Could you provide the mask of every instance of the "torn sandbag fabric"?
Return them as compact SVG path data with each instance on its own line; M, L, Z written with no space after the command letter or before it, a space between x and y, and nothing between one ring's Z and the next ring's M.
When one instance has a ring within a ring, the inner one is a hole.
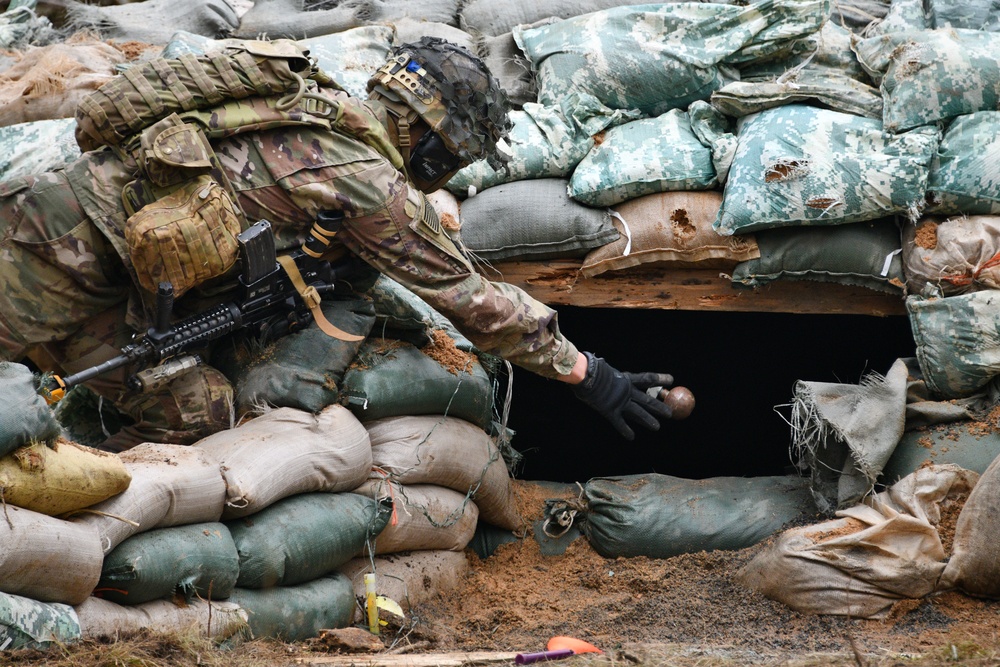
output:
M790 424L792 428L792 451L800 466L811 474L813 498L820 509L827 512L855 504L871 491L884 465L891 455L904 431L908 371L904 361L897 359L886 376L871 372L857 385L821 382L798 381L795 386Z

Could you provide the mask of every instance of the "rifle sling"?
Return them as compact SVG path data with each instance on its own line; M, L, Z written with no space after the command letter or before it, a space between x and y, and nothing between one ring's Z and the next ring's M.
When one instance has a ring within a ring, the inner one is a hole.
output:
M366 337L351 334L340 329L327 320L320 306L321 298L315 287L306 285L293 259L289 256L285 255L277 257L279 262L306 305L310 310L314 319L321 330L329 336L345 342L356 342L362 340Z

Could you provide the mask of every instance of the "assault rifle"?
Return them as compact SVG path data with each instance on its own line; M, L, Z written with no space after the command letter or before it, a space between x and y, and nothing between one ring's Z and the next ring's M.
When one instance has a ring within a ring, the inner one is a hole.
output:
M321 297L334 291L336 281L347 276L357 260L353 258L335 265L320 256L340 223L341 214L323 212L319 217L310 237L300 248L278 259L270 223L262 219L237 236L242 264L234 299L172 324L174 297L173 285L160 282L156 300L155 324L139 339L121 349L121 354L105 362L66 377L52 376L45 388L46 400L53 404L63 397L68 389L128 364L141 369L127 380L127 387L137 391L149 390L181 372L200 363L200 357L184 354L202 347L209 342L236 333L264 341L272 340L302 329L315 319L329 335L345 340L359 340L363 338L341 331L325 320L319 307Z

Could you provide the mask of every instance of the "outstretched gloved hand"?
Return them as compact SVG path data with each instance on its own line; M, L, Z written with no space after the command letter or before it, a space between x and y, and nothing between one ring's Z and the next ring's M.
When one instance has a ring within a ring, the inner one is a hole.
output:
M672 408L646 393L646 389L657 386L668 387L673 384L673 376L666 374L649 372L641 373L627 373L616 370L603 359L588 352L583 352L588 362L587 372L583 381L571 387L577 397L611 422L618 432L627 440L634 440L634 432L626 422L626 418L655 432L660 426L659 418L668 419L672 418Z

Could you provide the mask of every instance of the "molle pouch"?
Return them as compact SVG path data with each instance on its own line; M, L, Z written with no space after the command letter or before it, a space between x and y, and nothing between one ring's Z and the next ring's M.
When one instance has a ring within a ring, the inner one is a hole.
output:
M127 219L125 229L125 239L138 281L146 291L156 293L159 282L172 282L176 298L192 288L206 281L223 275L235 265L239 252L237 237L244 227L242 214L225 189L208 174L202 174L177 188L165 196L144 206Z
M200 174L209 172L213 168L212 159L214 153L200 128L196 125L184 123L175 113L152 125L139 135L139 146L135 156L137 164L144 174L157 187L171 187Z

